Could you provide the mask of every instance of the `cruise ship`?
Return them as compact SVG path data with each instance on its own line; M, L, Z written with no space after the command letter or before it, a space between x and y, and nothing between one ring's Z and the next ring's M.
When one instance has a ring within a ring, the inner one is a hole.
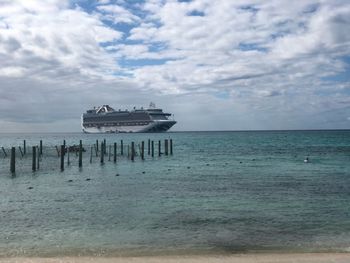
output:
M114 133L137 132L164 132L170 129L177 122L169 117L173 115L169 113L164 113L162 109L156 108L155 104L151 103L148 109L143 108L130 110L115 110L108 105L99 106L86 111L81 117L81 124L83 132L88 133Z

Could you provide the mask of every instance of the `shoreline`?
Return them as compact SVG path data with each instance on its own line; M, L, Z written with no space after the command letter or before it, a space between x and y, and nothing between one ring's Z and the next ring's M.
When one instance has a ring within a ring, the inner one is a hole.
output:
M173 263L177 262L182 263L218 262L223 263L233 262L238 263L304 263L343 263L350 262L350 252L345 252L343 253L259 253L239 254L223 255L225 254L209 255L173 255L169 256L165 255L159 256L99 256L89 257L85 256L79 257L80 256L44 257L0 257L0 262L5 263L23 263L36 262L41 263L48 262L53 263L60 262L81 263L86 262L109 263L115 262L118 263L155 263L168 262Z

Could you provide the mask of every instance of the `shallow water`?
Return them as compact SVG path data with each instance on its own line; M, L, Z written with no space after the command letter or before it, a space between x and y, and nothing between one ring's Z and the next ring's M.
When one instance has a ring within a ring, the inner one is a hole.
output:
M31 172L30 146L26 156L21 158L17 147L17 160L16 175L12 176L9 171L9 157L5 158L0 150L0 255L55 255L126 254L195 253L261 251L350 251L350 131L306 131L258 132L187 132L155 134L111 134L107 135L67 134L3 134L0 138L0 147L20 146L25 138L28 146L37 145L41 138L44 144L44 152L38 172ZM137 156L134 163L119 155L116 165L105 156L105 165L100 165L98 156L89 164L90 146L104 137L109 145L124 139L124 147L132 141L162 140L162 147L166 137L174 140L174 155L157 157L158 147L155 143L155 158L146 155L145 162ZM78 144L81 138L87 151L83 156L83 168L79 169L76 154L70 154L71 165L65 167L64 173L59 170L59 160L54 146L62 143L64 138L68 145ZM302 161L308 156L311 163Z

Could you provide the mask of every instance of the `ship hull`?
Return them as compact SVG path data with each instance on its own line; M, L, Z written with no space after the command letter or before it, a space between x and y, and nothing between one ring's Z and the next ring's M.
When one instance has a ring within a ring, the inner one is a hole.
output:
M82 129L84 133L90 133L94 134L99 133L137 133L158 132L165 132L171 128L175 123L176 125L176 121L168 120L158 120L150 123L146 125L121 126L111 126L89 127L84 127L83 123L82 125Z

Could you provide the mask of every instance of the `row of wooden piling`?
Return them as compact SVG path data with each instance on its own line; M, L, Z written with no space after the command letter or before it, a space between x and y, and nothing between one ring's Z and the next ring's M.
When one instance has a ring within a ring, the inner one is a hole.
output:
M40 168L40 151L38 146L32 146L32 170L35 171ZM16 151L15 147L12 147L11 150L10 165L10 169L11 173L15 173L16 167L15 169L16 159ZM22 156L24 155L25 151L21 152Z
M96 144L90 147L90 163L92 163L93 155L93 149L95 152L97 158L100 150L100 163L104 165L104 160L107 153L107 148L106 141L105 139L99 144L99 140L96 140ZM32 146L32 171L36 171L41 166L39 161L43 153L43 147L42 140L40 140L39 146ZM64 162L66 153L67 151L67 165L71 164L70 163L70 156L69 158L70 151L69 147L66 147L66 141L64 140L62 145L58 146L55 146L57 153L60 158L60 167L61 171L64 171ZM164 139L164 155L173 155L173 139ZM16 151L15 147L12 147L10 157L10 172L15 174L16 168ZM136 154L135 142L131 142L131 145L127 145L128 147L128 157L134 162ZM82 159L83 147L82 140L79 141L78 156L78 166L81 167L83 166ZM154 149L154 141L149 139L148 140L148 149L147 153L153 157L155 152ZM143 140L139 146L140 157L143 161L145 158L145 143ZM113 144L113 162L116 163L117 161L117 144L115 141ZM23 151L20 146L19 148L22 157L26 154L27 150L26 142L24 139L23 144ZM124 155L124 144L122 139L120 142L120 155ZM161 139L158 142L158 156L161 156ZM111 153L112 145L109 145L108 157L108 161L111 161ZM7 157L7 153L3 147L1 147L4 153L5 157Z

